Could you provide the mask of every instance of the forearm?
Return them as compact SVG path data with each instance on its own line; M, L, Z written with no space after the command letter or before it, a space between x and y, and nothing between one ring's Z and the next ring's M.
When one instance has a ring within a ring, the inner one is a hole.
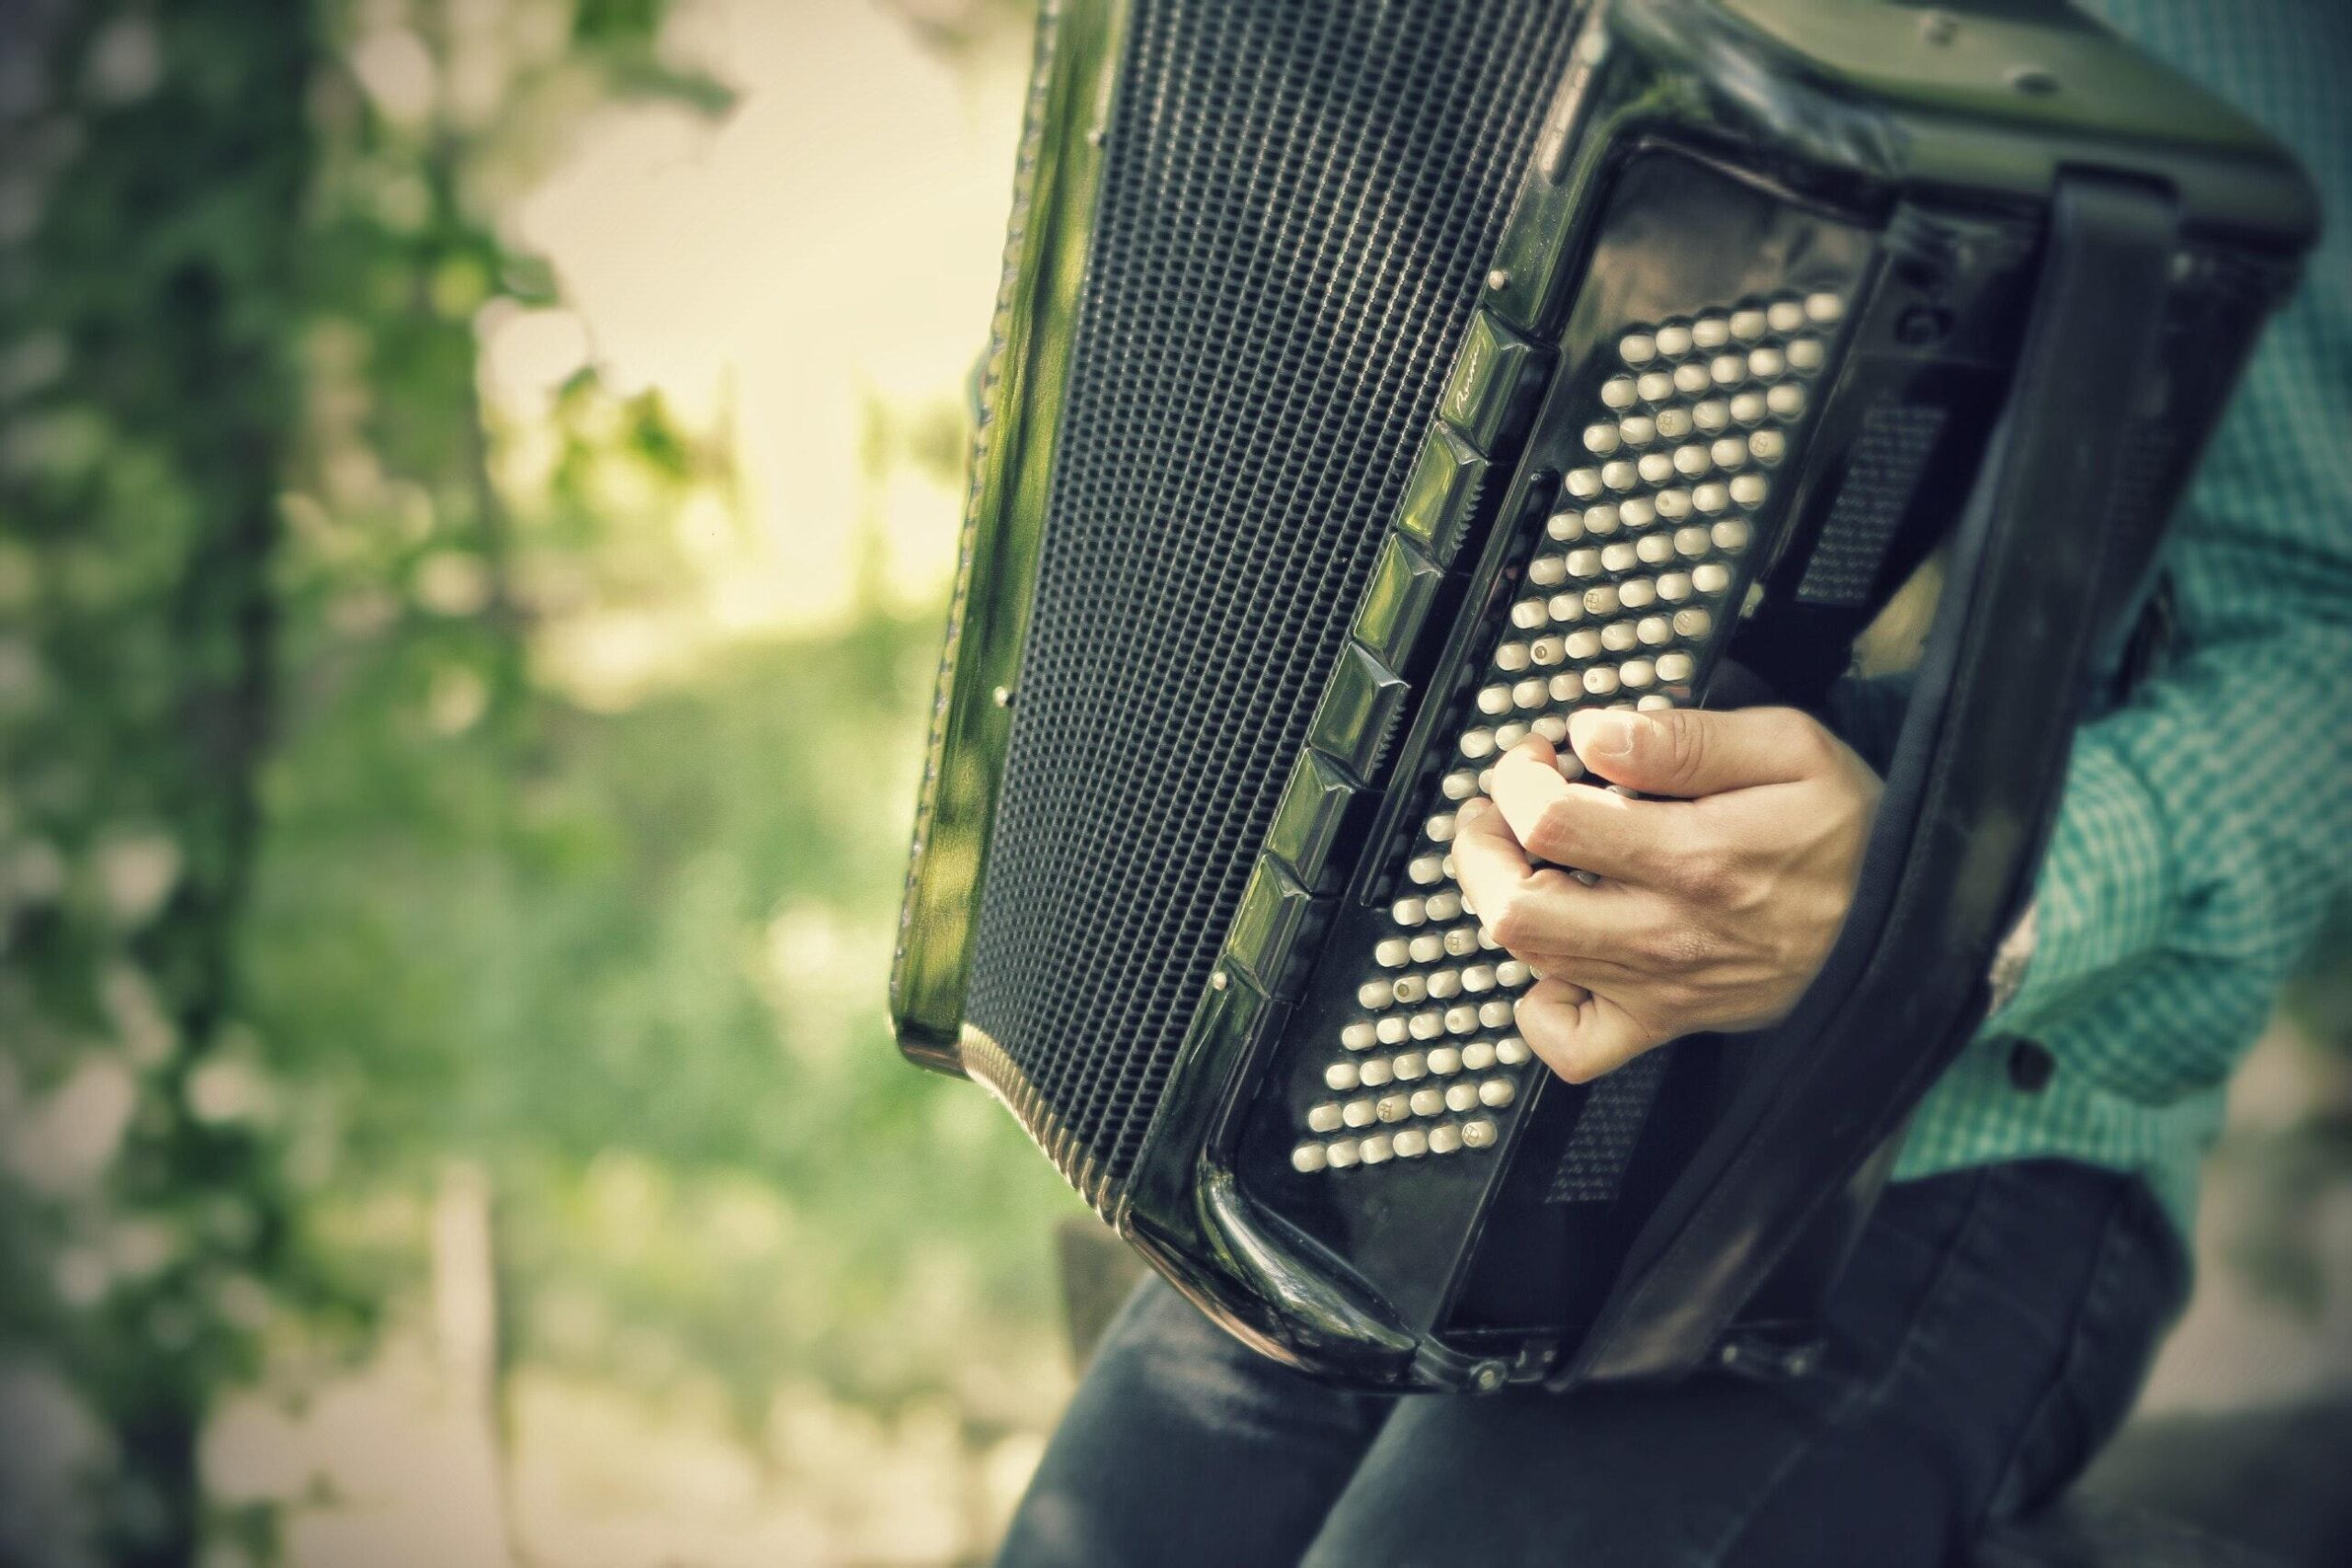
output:
M2352 634L2342 598L2294 604L2297 615L2197 649L2120 710L2080 733L2052 840L2037 883L2036 944L2020 989L1987 1027L2044 1037L2101 1083L2146 1100L2222 1076L2267 1013L2272 996L2344 886L2352 829ZM2165 1051L2146 1050L2143 1009L2117 1013L2106 1005L2128 983L2165 1008Z

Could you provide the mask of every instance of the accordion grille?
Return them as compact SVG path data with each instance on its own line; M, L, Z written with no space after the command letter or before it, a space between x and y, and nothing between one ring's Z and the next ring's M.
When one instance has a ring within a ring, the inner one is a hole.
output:
M1128 1175L1366 577L1476 300L1548 98L1566 68L1574 9L1548 0L1329 5L1138 0L1131 17L1061 423L1032 614L983 893L966 1013L1024 1079L1018 1103L1057 1159L1100 1204Z

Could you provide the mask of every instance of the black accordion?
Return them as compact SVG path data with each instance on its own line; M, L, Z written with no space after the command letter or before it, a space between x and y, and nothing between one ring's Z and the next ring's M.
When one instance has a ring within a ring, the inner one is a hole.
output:
M1066 0L1043 21L891 998L903 1051L996 1093L1089 1203L1195 1303L1266 1353L1359 1387L1462 1389L1671 1373L1743 1353L1802 1359L1811 1321L1918 1098L1983 1021L1990 957L2028 899L2076 726L2145 623L2163 524L2317 223L2313 195L2294 163L2247 121L2059 4L2007 0L1931 10L1887 0ZM1886 777L1856 903L1826 968L1785 1022L1739 1038L1687 1037L1586 1087L1551 1077L1513 1031L1513 998L1531 978L1465 912L1447 851L1455 810L1498 755L1585 705L1723 705L1784 702L1832 718Z

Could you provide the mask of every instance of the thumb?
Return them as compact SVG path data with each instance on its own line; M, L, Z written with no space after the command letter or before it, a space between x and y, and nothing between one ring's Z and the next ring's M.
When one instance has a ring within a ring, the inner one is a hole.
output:
M1580 711L1570 717L1569 743L1588 768L1609 781L1643 793L1689 798L1807 778L1827 769L1838 743L1817 721L1792 707L1721 710L1670 709L1644 713L1611 709Z

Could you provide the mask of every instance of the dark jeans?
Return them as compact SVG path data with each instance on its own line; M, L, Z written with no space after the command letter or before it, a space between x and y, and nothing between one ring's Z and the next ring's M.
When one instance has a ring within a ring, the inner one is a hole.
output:
M2068 1483L2131 1407L2155 1345L2187 1293L2188 1269L2173 1230L2138 1180L2048 1161L1996 1167L1899 1185L1883 1201L1833 1304L1825 1364L1803 1378L1711 1371L1675 1384L1476 1396L1366 1396L1330 1390L1238 1347L1157 1279L1138 1291L1108 1333L1013 1520L999 1568L1506 1568L1539 1564L1626 1568L1803 1563L1807 1568L1923 1568L1959 1562L1985 1520L2029 1508Z

